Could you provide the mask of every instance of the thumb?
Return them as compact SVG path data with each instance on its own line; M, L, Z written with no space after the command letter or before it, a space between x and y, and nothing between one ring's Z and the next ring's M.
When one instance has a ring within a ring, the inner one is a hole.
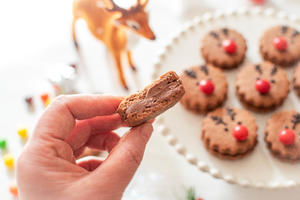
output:
M99 175L104 176L103 178L107 179L106 185L110 185L114 187L118 187L118 190L121 191L125 190L141 162L143 157L146 145L152 133L153 128L151 123L147 122L147 123L141 125L137 127L132 128L121 138L119 142L110 153L108 157L101 165L96 171L95 173L99 173Z

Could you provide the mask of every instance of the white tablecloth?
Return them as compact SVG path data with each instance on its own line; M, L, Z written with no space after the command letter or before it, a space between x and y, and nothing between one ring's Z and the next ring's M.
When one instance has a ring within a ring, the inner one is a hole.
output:
M70 39L71 7L72 0L54 0L50 1L30 0L23 1L19 0L0 1L0 113L0 122L1 126L0 137L7 138L9 146L8 151L17 156L21 150L22 146L15 132L16 126L21 123L32 128L39 112L32 114L28 113L25 106L22 102L24 95L33 94L38 96L41 92L49 90L49 86L44 78L45 71L49 65L61 62L69 63L76 62L77 58ZM208 200L218 200L222 199L237 200L267 199L280 200L285 198L294 199L299 199L300 188L273 191L244 188L226 183L215 179L191 166L181 157L174 152L167 144L163 137L154 132L145 154L144 160L124 198L129 199L159 200L164 199L183 199L186 187L195 187L198 196ZM151 24L158 38L155 43L142 40L133 51L134 59L139 71L138 75L137 86L130 84L133 91L150 82L150 77L156 57L163 45L167 43L172 35L183 25L184 21L189 19L196 14L201 14L205 11L212 11L216 9L233 9L242 6L251 6L248 0L190 0L188 4L180 0L150 0L149 7ZM116 81L110 78L116 74L115 69L104 66L112 63L105 61L108 56L101 43L97 42L88 32L84 23L80 22L77 30L82 48L91 82L84 88L89 88L89 92L99 91L119 94L124 93ZM4 165L0 163L0 199L12 199L8 191L8 185L14 181L15 174L5 169ZM299 0L275 0L264 5L269 6L297 14L300 4ZM125 70L128 77L132 76L130 70Z

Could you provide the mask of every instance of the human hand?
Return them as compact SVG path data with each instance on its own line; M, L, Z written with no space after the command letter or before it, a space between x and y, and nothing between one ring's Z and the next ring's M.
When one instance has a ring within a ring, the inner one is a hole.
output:
M96 95L72 95L70 96L60 96L47 108L37 124L33 134L17 162L17 182L19 190L19 200L61 200L95 200L119 200L138 167L142 159L145 148L153 130L152 124L148 122L135 128L132 128L121 138L112 131L123 125L121 118L116 112L118 106L122 98ZM108 151L109 155L104 161L94 160L83 161L80 163L76 163L76 159L83 151L85 147Z

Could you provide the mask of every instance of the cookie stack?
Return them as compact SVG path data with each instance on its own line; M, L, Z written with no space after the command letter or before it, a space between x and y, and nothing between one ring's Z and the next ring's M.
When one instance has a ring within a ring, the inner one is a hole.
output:
M206 114L202 122L202 133L201 137L204 145L210 153L219 157L233 160L245 157L254 149L257 143L257 133L258 127L254 118L246 109L263 112L273 110L280 107L289 94L290 88L290 82L286 73L284 67L293 65L300 60L300 35L298 31L291 27L283 25L273 27L265 31L260 40L259 50L264 61L256 64L249 64L242 66L237 75L235 85L237 97L245 107L244 109L225 107L222 106L226 100L228 88L228 84L223 70L230 70L234 68L238 68L243 62L246 56L247 46L246 40L240 32L227 28L222 28L211 31L204 36L201 44L201 54L206 63L198 66L193 66L183 71L181 75L181 79L185 89L185 94L181 100L182 105L188 110L200 114ZM275 156L283 160L291 161L300 160L300 114L295 111L281 111L276 113L268 120L265 132L265 140L268 147ZM293 83L296 93L300 95L300 65L299 63L294 72Z

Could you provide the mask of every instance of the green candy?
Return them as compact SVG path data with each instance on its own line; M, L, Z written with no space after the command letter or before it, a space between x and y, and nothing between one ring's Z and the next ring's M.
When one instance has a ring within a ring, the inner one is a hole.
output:
M6 149L6 140L2 139L0 139L0 149Z

